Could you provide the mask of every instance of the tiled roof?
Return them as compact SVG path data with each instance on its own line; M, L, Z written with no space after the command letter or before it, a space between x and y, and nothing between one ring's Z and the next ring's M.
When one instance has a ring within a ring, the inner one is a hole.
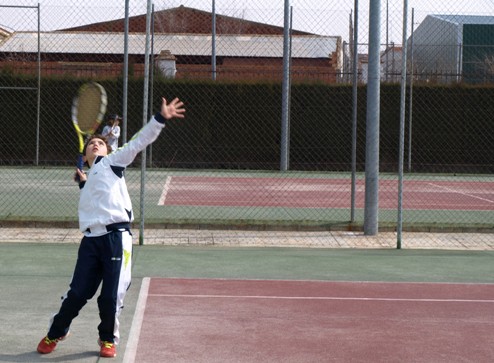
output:
M154 31L157 33L174 33L211 34L212 16L210 12L182 6L154 12ZM283 27L217 14L216 17L216 30L217 34L279 34L283 34ZM124 18L111 21L91 24L65 29L63 31L113 32L124 32ZM129 32L133 33L146 32L146 14L129 17ZM304 32L294 30L292 34L311 34Z

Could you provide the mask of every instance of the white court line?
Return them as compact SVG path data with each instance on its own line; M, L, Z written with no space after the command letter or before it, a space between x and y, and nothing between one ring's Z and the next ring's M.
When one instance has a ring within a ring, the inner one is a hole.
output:
M171 179L173 177L169 176L166 179L165 185L164 186L163 191L158 202L158 205L164 205L166 197L170 187Z
M472 194L461 192L452 188L447 187L439 185L432 183L426 183L434 187L440 188L450 192L466 196L478 199L490 203L494 203L494 200L492 200L477 196Z
M206 295L200 294L196 295L180 294L150 294L147 296L160 297L179 297L202 298L214 298L237 299L269 299L292 300L330 300L353 301L391 301L395 302L399 301L414 302L443 302L488 303L494 303L494 300L488 299L435 299L413 298L384 298L362 297L314 297L292 296L266 296L258 295L260 296L228 295Z
M139 341L140 333L143 321L144 313L149 289L150 279L149 277L145 277L142 282L142 283L138 299L136 304L136 308L133 319L131 327L129 334L129 338L126 347L123 360L124 363L134 363L137 351L137 346Z

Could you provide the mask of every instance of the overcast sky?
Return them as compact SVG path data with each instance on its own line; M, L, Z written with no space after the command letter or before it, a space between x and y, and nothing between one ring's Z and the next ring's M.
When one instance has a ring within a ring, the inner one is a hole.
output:
M53 30L91 23L116 19L124 17L124 0L36 0L1 0L0 5L31 6L35 7L40 3L41 13L41 30L46 31ZM293 11L293 27L298 30L302 30L322 35L341 36L348 41L349 35L349 18L354 8L355 0L289 0ZM411 30L411 9L414 9L414 27L416 28L427 14L449 14L494 15L494 0L450 0L446 1L418 0L408 0L408 34ZM286 0L215 0L216 12L220 14L277 25L283 25L283 8ZM381 31L382 39L388 38L389 42L401 43L402 39L403 0L381 0ZM35 9L23 8L10 8L0 7L0 27L9 30L37 30L37 19ZM155 11L182 5L208 11L212 10L212 0L159 0L154 2ZM368 38L368 17L369 1L359 0L359 42L366 42ZM145 13L147 1L143 0L129 0L130 16Z

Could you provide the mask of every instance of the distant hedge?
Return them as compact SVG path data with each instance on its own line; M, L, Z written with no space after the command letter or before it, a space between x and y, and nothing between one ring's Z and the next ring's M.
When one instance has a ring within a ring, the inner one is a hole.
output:
M186 119L171 121L162 136L153 144L152 161L155 167L279 170L280 158L281 109L281 85L273 83L233 83L156 80L153 85L153 113L159 109L162 95L169 99L178 96L186 103ZM492 173L494 156L494 87L417 86L413 88L412 170L427 172L467 172ZM352 89L351 85L292 84L290 104L290 169L299 170L347 171L351 169L352 121ZM0 122L2 129L0 136L0 165L14 165L33 164L36 157L37 93L31 89L37 86L37 79L0 76ZM39 150L39 164L44 165L73 165L77 148L70 114L72 99L83 80L63 79L41 79ZM398 162L400 106L400 87L395 85L382 85L380 99L380 168L384 171L396 171ZM143 80L128 80L128 140L143 125ZM366 86L359 86L358 93L357 165L359 171L365 168ZM101 80L109 95L108 113L122 113L122 80ZM405 155L408 156L408 103L407 106L407 126Z

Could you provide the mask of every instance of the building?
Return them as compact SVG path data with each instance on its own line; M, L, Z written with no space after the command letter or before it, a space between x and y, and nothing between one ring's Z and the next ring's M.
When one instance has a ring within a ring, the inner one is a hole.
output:
M283 65L283 28L232 17L216 15L215 57L213 62L212 14L208 12L182 6L153 13L153 29L151 38L153 59L166 77L198 79L210 79L215 69L215 79L232 80L281 80ZM40 47L42 54L41 71L43 75L62 74L90 77L114 77L123 74L124 19L112 21L92 24L40 34ZM293 81L317 80L332 83L337 82L342 72L342 41L340 36L321 36L293 30L291 42L291 72ZM38 40L36 32L16 32L8 35L0 45L0 68L8 68L12 71L24 73L38 69L32 65L37 59ZM128 45L130 75L141 76L144 72L146 15L141 15L129 18L129 40Z
M380 56L381 76L381 81L389 83L398 83L401 81L402 67L402 56L403 50L402 46L397 46L393 43L391 43Z
M448 15L428 15L413 33L413 38L408 39L408 57L413 59L413 71L415 79L419 81L445 83L457 82L476 83L492 82L494 78L494 16Z

